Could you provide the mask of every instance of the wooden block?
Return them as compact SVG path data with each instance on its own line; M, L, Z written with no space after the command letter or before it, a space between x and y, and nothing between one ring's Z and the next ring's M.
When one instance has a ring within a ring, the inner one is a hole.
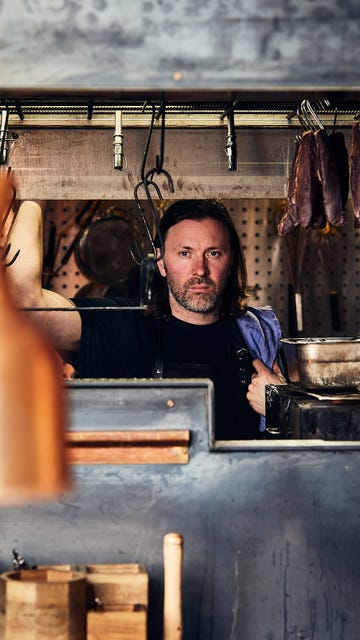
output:
M141 606L147 610L148 604L148 575L143 564L129 564L125 565L117 564L100 564L98 565L86 565L83 567L88 585L89 591L89 608L94 608L94 602L100 602L103 608L107 610L112 610L117 609L124 605L136 607Z
M87 640L146 640L147 636L147 611L140 609L129 611L89 611L87 614Z
M87 588L85 576L81 573L50 570L24 570L5 573L0 575L0 600L1 604L0 619L1 638L8 640L49 640L50 638L66 640L86 640L86 594Z
M102 431L94 432L74 431L66 433L67 453L68 462L72 464L188 464L189 458L190 430L152 430L122 431Z

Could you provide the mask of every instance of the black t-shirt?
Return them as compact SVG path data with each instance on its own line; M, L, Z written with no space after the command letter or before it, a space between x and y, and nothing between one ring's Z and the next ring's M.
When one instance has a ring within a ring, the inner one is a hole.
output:
M164 377L189 378L209 378L214 382L215 396L215 430L217 439L245 439L259 437L259 415L252 410L246 398L247 389L252 371L251 362L238 330L234 339L234 332L229 330L230 320L220 321L207 325L196 325L184 322L173 317L161 322L152 316L146 316L143 310L82 311L82 334L80 350L69 358L79 378L155 378L156 363L162 362ZM124 300L84 299L75 299L76 306L124 306ZM237 355L238 347L243 348L241 361Z

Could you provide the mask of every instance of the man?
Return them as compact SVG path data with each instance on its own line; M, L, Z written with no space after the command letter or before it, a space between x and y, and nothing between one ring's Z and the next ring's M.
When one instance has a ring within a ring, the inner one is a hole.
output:
M243 253L235 228L225 207L217 201L182 200L171 205L161 219L160 228L165 250L161 251L161 238L156 237L157 263L153 286L153 298L147 310L95 310L101 306L125 306L122 300L84 299L67 300L55 292L44 290L41 283L42 263L42 210L37 202L25 202L20 206L10 237L12 252L21 249L20 255L8 271L7 275L19 305L49 309L56 307L79 308L71 312L36 312L35 318L42 323L56 347L74 367L79 377L129 378L174 377L184 378L208 377L213 380L215 388L216 439L235 439L256 438L264 428L265 398L265 383L281 384L285 382L277 360L279 347L280 327L271 309L248 310L246 303L246 270ZM96 309L89 311L80 309L91 304ZM264 354L265 362L255 356Z

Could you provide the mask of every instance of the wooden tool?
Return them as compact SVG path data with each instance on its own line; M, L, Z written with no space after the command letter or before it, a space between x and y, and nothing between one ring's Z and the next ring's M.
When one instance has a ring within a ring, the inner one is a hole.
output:
M163 622L163 636L164 640L182 640L183 636L182 631L182 572L183 550L183 539L181 535L177 533L169 533L164 536L163 543L164 573L164 599Z

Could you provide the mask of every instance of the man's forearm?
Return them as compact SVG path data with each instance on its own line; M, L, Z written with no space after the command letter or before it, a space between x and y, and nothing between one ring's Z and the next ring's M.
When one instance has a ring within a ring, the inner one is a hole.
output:
M41 204L36 201L24 201L19 208L6 243L11 245L6 262L10 262L19 250L19 254L13 264L7 268L6 275L14 300L18 306L35 306L42 303L42 272L43 250L43 213Z
M7 261L9 263L19 249L20 253L13 264L6 269L6 277L16 306L22 308L36 308L40 310L34 312L35 321L40 324L51 340L56 348L70 351L78 348L81 335L81 320L78 312L66 313L60 311L48 313L50 309L75 307L73 302L53 291L42 289L43 241L43 213L41 203L33 201L24 201L20 206L9 235L7 243L11 245Z

